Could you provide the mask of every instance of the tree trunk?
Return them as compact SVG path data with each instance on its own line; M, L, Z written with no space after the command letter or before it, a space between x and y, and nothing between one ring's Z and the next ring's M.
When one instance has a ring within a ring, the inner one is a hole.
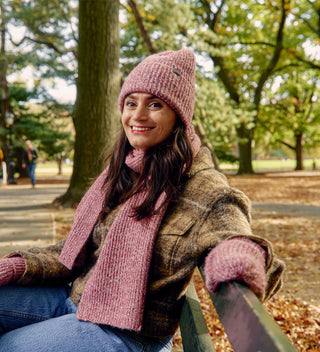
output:
M103 167L106 149L114 142L119 126L120 119L117 104L120 85L119 57L120 51L119 28L119 1L111 0L97 1L79 0L79 36L78 61L77 100L75 110L75 146L74 167L69 187L66 193L55 200L66 206L72 206L79 202L94 178L102 171Z
M22 165L25 161L24 159L25 149L22 147L18 147L16 148L17 166L17 170L16 170L19 174L19 179L22 178L26 178L28 177L28 173L27 168L23 168Z
M237 133L239 140L238 144L239 152L239 165L238 174L252 174L254 173L252 165L252 146L253 134L252 130L248 130L244 124L240 124L242 125L237 129Z
M302 154L303 148L302 143L303 139L303 135L304 134L300 133L296 135L295 134L296 141L296 145L295 149L296 155L296 167L295 169L296 171L305 169L304 168L303 165L303 158Z
M62 175L62 169L63 159L59 158L57 161L58 171L58 175Z
M0 22L1 20L0 27L0 101L1 127L5 129L7 128L5 118L5 116L8 111L8 96L7 73L7 61L5 49L6 33L6 16L4 7L2 1L0 1ZM4 157L8 165L8 142L7 137L3 136L1 137L1 141Z

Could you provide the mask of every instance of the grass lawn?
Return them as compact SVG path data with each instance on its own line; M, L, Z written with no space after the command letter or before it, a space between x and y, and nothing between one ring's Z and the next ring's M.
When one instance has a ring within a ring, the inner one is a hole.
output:
M57 163L53 162L46 162L44 163L38 163L37 165L36 172L36 176L40 176L38 177L45 176L43 177L50 176L54 176L58 175L58 167ZM70 176L72 172L72 165L63 164L62 169L62 175L65 176Z
M253 167L255 172L279 171L294 171L296 163L294 159L289 159L285 160L253 160ZM314 160L316 161L317 169L320 169L320 159L306 159L304 161L304 166L305 170L313 170L313 164ZM223 164L223 162L220 166L223 171L237 171L238 167L238 163L230 164Z
M289 171L294 171L295 167L295 160L291 159L286 160L253 160L253 167L255 172L266 172ZM53 162L47 162L43 163L38 163L36 170L36 175L40 177L55 176L58 174L58 168L57 163ZM230 164L225 164L221 163L220 166L223 172L236 172L238 169L238 163ZM72 165L63 164L62 171L62 176L70 176L72 173ZM313 170L313 163L314 159L308 159L304 160L304 170ZM320 159L316 159L317 169L320 169Z

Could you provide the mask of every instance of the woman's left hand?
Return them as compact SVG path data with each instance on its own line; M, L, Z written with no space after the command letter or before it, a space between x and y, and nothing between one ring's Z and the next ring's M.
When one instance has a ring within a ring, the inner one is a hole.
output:
M231 281L242 281L256 294L262 293L266 290L267 283L265 267L265 251L257 244L249 239L241 238L234 238L221 243L211 250L206 259L204 271L205 273L207 289L215 293L221 283Z

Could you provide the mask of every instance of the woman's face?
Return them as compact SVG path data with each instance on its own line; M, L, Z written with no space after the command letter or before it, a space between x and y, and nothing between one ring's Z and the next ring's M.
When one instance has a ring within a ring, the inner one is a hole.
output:
M176 121L176 114L167 104L160 99L152 95L144 93L132 93L125 98L122 116L122 123L129 142L133 148L145 151L167 139L172 131Z

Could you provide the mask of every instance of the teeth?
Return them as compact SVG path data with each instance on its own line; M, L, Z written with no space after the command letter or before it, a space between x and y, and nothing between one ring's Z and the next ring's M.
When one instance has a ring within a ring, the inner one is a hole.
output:
M132 126L132 130L135 131L147 131L152 129L150 128L144 127L140 127Z

